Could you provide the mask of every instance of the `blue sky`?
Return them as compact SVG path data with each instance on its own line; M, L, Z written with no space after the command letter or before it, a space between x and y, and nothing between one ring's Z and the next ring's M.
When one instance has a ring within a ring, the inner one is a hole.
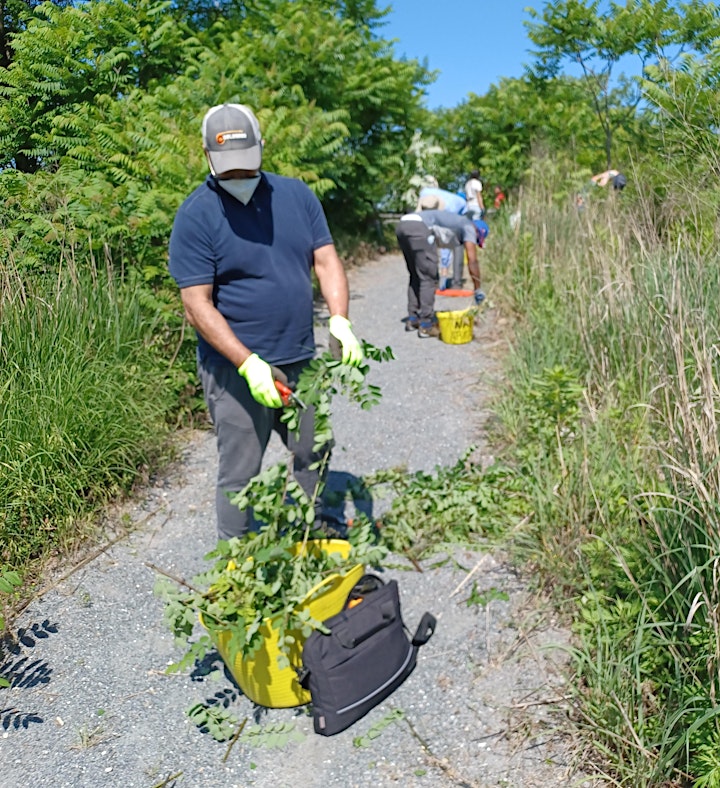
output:
M533 62L528 50L533 49L523 22L531 19L524 9L529 6L541 11L545 4L528 0L410 0L378 0L377 7L383 8L389 5L393 8L378 33L384 39L398 39L395 45L396 55L422 60L427 56L429 68L440 72L435 83L428 88L427 106L431 109L456 106L471 92L481 95L502 77L522 77L523 65Z

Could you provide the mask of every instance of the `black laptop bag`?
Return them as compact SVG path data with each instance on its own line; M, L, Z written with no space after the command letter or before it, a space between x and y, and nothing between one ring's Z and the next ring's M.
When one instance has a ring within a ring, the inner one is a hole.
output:
M300 676L301 685L310 691L315 733L327 736L334 735L352 725L399 687L415 668L418 648L429 640L435 629L436 619L429 613L424 613L414 637L409 638L402 620L397 581L385 582L373 575L365 575L354 588L343 611L323 622L331 633L313 632L305 642L303 650L303 669Z

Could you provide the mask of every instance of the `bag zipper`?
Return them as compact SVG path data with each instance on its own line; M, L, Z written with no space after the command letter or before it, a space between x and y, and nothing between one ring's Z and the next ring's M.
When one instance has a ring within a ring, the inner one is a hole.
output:
M411 645L404 662L400 668L383 684L365 697L347 706L337 710L336 714L341 714L349 711L366 702L382 691L395 680L406 668L415 650Z

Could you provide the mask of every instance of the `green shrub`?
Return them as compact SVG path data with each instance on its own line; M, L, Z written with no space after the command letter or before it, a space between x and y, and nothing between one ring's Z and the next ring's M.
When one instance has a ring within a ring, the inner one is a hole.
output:
M0 446L0 562L16 568L68 541L75 541L81 520L113 496L128 491L145 469L154 465L167 440L166 415L170 410L174 393L166 386L167 361L159 344L162 333L156 313L142 306L141 292L123 285L107 271L61 271L51 288L44 280L12 290L8 281L2 293L3 318L0 336L0 365L6 372L0 396L0 422L3 439Z

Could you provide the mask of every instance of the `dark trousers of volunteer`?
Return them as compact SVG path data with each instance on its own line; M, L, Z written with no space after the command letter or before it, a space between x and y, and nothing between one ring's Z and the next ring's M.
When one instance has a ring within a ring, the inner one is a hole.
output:
M198 369L206 401L217 439L218 467L216 490L216 510L218 538L227 539L245 534L248 530L259 527L248 510L241 510L230 502L228 494L241 491L261 469L263 456L273 430L277 432L293 458L294 478L311 498L315 493L321 471L310 467L316 463L321 464L326 475L327 463L320 462L332 446L313 452L314 436L314 410L311 406L302 412L299 435L292 432L279 420L283 410L264 407L253 398L246 382L231 365L198 364ZM287 376L290 384L296 383L301 372L309 364L309 360L278 366ZM320 517L321 501L316 500L316 517Z
M408 314L409 318L418 317L421 323L431 323L434 315L435 294L438 284L438 256L437 247L429 241L431 234L429 229L422 221L412 220L403 220L396 226L396 235L409 272L408 301Z
M453 279L452 277L453 288L459 289L462 288L464 279L464 259L465 251L464 244L456 247L452 250L453 260Z

